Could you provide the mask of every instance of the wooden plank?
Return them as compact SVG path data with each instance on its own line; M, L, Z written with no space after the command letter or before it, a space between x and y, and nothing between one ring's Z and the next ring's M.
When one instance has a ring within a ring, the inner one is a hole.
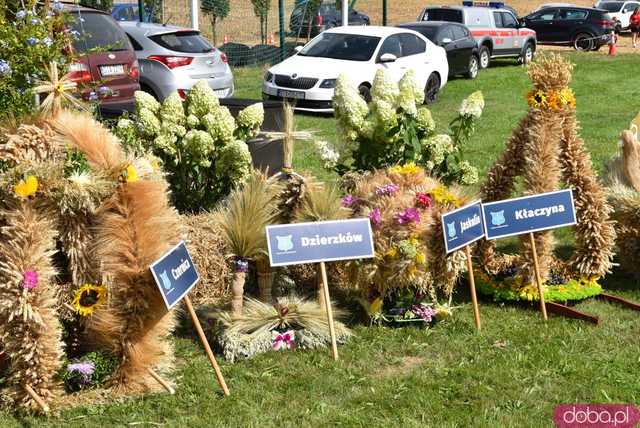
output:
M550 312L570 318L577 319L593 323L593 324L598 325L599 323L599 317L589 315L564 305L552 302L545 302L546 309Z
M602 293L597 297L606 301L619 304L628 308L636 311L640 311L640 304L627 300L617 296L611 295L606 293Z

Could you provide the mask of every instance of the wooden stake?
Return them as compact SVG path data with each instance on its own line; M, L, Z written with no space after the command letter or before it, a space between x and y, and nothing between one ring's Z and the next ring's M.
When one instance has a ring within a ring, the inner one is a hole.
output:
M49 413L50 409L48 405L46 403L28 384L24 384L23 387L25 390L38 405L40 406L44 413Z
M633 310L640 311L640 304L615 296L605 293L598 295L597 297L603 300L619 304Z
M534 234L530 232L530 242L533 255L535 275L539 293L541 310L544 320L547 321L548 319L545 302L544 288L540 274L538 256L536 247Z
M475 324L478 330L482 329L481 328L481 324L479 307L476 293L475 280L473 269L472 259L470 247L468 244L465 248L465 252L467 260L467 266L469 274L470 293L471 295L473 307Z
M599 323L599 318L594 316L583 313L576 310L567 306L552 302L546 302L546 307L550 312L570 318L577 319L590 322L596 325L600 324Z
M185 296L184 299L185 304L189 312L208 357L216 375L217 380L224 393L225 396L229 396L230 392L227 386L221 371L218 365L205 334L200 323L189 296Z
M336 335L335 330L332 310L332 306L329 293L326 266L324 262L321 262L320 264L323 286L323 293L324 295L327 314L331 338L332 352L334 360L338 361L338 353Z
M167 390L170 395L174 395L176 390L157 373L152 369L151 368L147 368L148 373L161 385Z

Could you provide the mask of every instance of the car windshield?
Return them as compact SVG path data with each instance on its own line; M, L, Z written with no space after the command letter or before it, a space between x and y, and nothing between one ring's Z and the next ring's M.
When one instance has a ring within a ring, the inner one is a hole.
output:
M426 10L422 20L425 21L443 21L463 23L463 18L461 10L454 9L440 8L434 8L432 9L428 9Z
M118 26L111 16L99 13L85 12L79 12L74 15L69 24L76 37L74 38L73 45L76 52L83 53L97 50L113 52L118 51L123 51L132 49L127 37L123 30Z
M605 10L609 12L616 12L620 11L624 3L622 2L604 2L599 5L599 8Z
M205 53L212 52L214 49L212 45L197 31L181 31L173 33L168 33L151 36L149 38L164 48L178 52L185 53Z
M317 37L301 50L300 56L318 57L356 61L367 61L371 59L380 41L379 37L350 34L328 33L324 33Z
M417 32L421 34L433 42L438 29L438 27L426 26L404 26L401 28L404 28L412 30Z

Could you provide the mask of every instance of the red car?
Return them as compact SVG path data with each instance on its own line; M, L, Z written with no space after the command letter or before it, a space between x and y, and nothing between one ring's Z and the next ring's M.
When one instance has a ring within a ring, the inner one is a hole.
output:
M139 82L139 66L133 49L125 33L110 14L94 9L68 4L64 4L65 11L71 15L72 19L69 25L69 32L73 42L74 53L80 57L70 66L71 78L76 81L81 89L82 98L86 101L98 101L100 113L104 116L117 116L126 111L133 111L135 106L134 93L140 89Z

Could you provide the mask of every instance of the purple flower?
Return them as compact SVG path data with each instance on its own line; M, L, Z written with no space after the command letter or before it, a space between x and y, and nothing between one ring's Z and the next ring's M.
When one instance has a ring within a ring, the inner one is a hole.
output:
M38 39L33 37L31 37L27 39L27 43L28 45L33 46L37 44L38 43Z
M376 194L380 196L389 195L389 196L393 195L397 192L399 188L394 184L390 184L382 186L377 186L376 189Z
M49 37L45 37L42 41L44 45L48 47L52 46L53 42Z
M39 25L41 23L40 19L34 17L34 19L33 17L30 21L30 23L33 25Z
M98 96L96 92L95 91L91 91L88 96L88 100L90 101L94 101L98 100Z
M245 273L249 271L249 264L248 260L242 257L235 256L233 260L234 270L234 272L239 273Z
M399 224L406 224L411 222L420 223L420 215L419 211L415 208L407 208L404 212L397 215L396 219Z
M38 272L31 270L29 271L25 271L23 274L23 288L29 290L35 289L39 282Z
M415 315L421 319L426 322L431 322L433 318L436 314L436 311L432 307L421 304L417 304L412 307L411 310Z
M377 227L381 222L382 221L381 216L381 211L379 208L375 208L370 212L369 217L370 221L374 227Z
M358 198L350 194L349 194L342 198L342 206L345 207L349 207L357 203L358 202Z
M16 15L15 15L17 19L22 19L26 16L26 12L23 10L21 10L17 12Z
M58 11L63 10L64 6L60 1L54 1L52 5L52 7L53 9Z
M7 76L11 74L11 69L10 65L7 61L1 60L0 61L0 76L4 77Z
M79 374L79 379L81 384L87 384L91 381L91 377L95 370L95 364L91 361L85 361L76 363L69 364L67 368L68 373L73 374Z

